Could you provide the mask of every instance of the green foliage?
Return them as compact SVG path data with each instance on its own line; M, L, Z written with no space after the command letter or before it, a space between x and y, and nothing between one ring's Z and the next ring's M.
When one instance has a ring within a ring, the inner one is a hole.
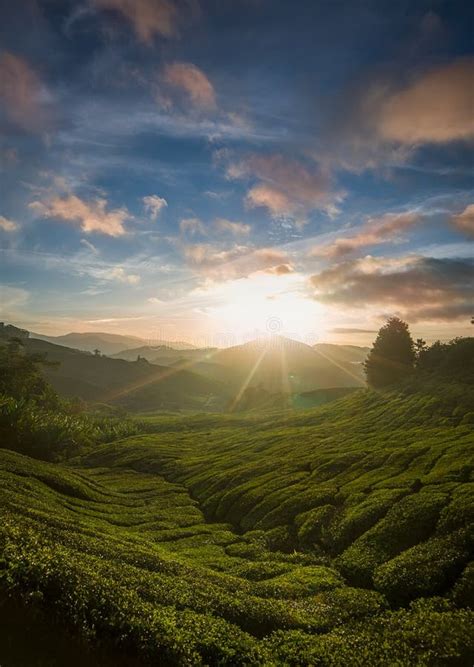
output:
M474 617L473 612L453 610L448 607L441 610L420 605L408 611L390 612L383 614L371 623L354 623L324 635L309 635L299 631L278 631L268 638L267 645L278 664L295 666L318 665L330 667L339 667L343 665L389 667L396 665L400 667L443 665L451 664L462 665L472 664L474 657L474 636L472 632Z
M380 330L364 364L368 385L376 388L385 387L400 382L412 371L415 359L414 343L408 330L408 325L398 318L392 316Z
M70 441L68 465L48 463L0 449L0 591L35 602L49 614L61 616L76 631L97 642L107 640L148 664L207 665L416 665L471 664L474 659L472 537L474 514L472 428L465 420L472 387L451 382L441 386L433 379L420 391L412 378L392 392L361 391L314 411L150 417L139 423L116 415L84 415L79 406L63 406L56 414L44 406L7 397L2 404L0 423L19 435L17 446L55 447Z
M75 414L67 404L58 403L56 409L46 408L34 400L20 399L0 395L0 440L5 448L11 449L35 458L52 461L76 455L83 449L93 445L142 432L146 427L137 421L120 418L94 416L85 414Z
M374 575L374 586L390 600L395 603L403 603L419 597L426 597L443 593L452 586L469 557L469 552L472 547L471 541L463 530L445 537L434 537L405 551L398 556L376 569Z
M28 353L25 348L25 343L22 339L13 338L7 343L1 340L0 349L0 395L4 394L17 400L32 401L51 408L57 407L58 401L57 396L43 376L42 367L55 365L47 361L45 354L35 353Z
M433 532L439 517L440 511L447 501L447 495L434 490L408 496L404 498L390 509L386 516L354 542L341 556L338 561L342 571L349 580L357 585L365 586L372 584L372 577L377 567L394 556L425 539Z
M453 599L460 607L469 607L474 610L474 561L471 561L466 567L453 588Z
M438 341L428 348L426 348L418 355L417 362L417 370L423 373L434 375L445 380L471 382L474 375L474 337L467 337L465 338L458 338L448 343L442 343Z

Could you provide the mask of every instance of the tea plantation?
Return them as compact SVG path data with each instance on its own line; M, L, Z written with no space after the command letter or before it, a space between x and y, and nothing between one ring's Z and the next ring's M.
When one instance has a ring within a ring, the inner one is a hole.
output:
M130 664L183 665L472 665L474 658L474 567L473 414L468 412L472 395L454 384L445 389L443 401L432 392L379 393L363 390L316 410L282 413L151 417L147 426L155 432L137 435L93 448L65 464L46 463L9 450L0 450L1 592L60 618L79 635L97 644L118 646Z

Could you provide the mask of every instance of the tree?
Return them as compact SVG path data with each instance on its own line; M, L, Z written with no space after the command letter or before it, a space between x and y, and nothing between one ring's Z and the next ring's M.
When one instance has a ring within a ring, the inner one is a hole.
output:
M416 340L414 344L414 348L415 356L416 360L419 360L426 351L428 348L427 344L425 340L421 338L416 339Z
M399 382L413 371L415 356L414 344L407 324L398 318L392 316L379 331L377 337L364 365L367 381L371 387L380 388Z
M100 350L96 348L93 352L94 352L94 356L99 356L101 355L101 351Z
M18 400L23 399L32 400L44 406L55 406L58 401L57 395L45 378L42 371L42 367L53 367L58 364L46 360L46 355L38 353L28 353L25 349L23 339L11 338L7 344L0 346L0 393Z

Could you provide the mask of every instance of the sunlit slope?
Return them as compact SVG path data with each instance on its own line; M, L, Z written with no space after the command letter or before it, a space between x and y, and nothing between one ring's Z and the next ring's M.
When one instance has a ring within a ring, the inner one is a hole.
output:
M0 534L3 563L1 582L12 591L40 591L36 598L78 627L111 639L149 664L378 665L411 665L472 664L474 617L466 608L473 601L474 569L472 562L474 507L472 415L468 413L470 398L466 389L451 386L442 400L434 395L382 395L364 391L317 410L281 415L202 415L185 419L166 417L152 418L157 432L102 446L67 468L35 461L11 452L0 451Z
M474 442L471 419L453 395L453 406L429 395L391 396L364 391L319 410L292 415L242 419L201 417L186 421L185 427L172 419L163 424L163 434L130 439L98 450L88 457L88 463L130 467L164 474L167 479L186 485L209 520L230 522L238 531L262 531L273 546L286 551L304 549L334 558L338 568L351 584L377 588L393 600L410 600L422 594L444 593L454 582L471 555L470 530L474 521L473 486ZM430 581L415 577L422 561L431 561ZM423 550L412 548L423 542ZM451 555L444 560L445 549Z
M244 344L220 350L214 354L212 361L225 368L228 378L240 387L262 385L268 392L297 393L323 388L340 387L360 387L365 385L363 368L358 355L351 355L345 347L339 352L335 352L339 346L310 346L300 342L280 336L271 336L267 338L260 338ZM357 358L357 363L351 360Z

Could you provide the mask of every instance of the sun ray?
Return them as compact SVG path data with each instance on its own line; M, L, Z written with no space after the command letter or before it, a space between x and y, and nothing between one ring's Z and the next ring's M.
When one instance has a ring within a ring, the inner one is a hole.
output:
M320 350L313 349L314 353L321 356L335 366L341 370L353 379L357 380L357 386L361 385L361 378L357 375L338 363L333 359L325 354Z
M230 411L233 411L238 404L241 398L259 367L263 359L267 352L268 348L264 347L253 367L245 380L242 385L231 404Z
M110 392L102 397L102 401L111 401L131 393L136 390L144 387L155 382L160 382L175 375L181 371L190 369L202 360L202 357L195 360L189 360L164 371L162 366L157 372L119 389L113 392ZM211 358L217 352L210 352L206 358Z

